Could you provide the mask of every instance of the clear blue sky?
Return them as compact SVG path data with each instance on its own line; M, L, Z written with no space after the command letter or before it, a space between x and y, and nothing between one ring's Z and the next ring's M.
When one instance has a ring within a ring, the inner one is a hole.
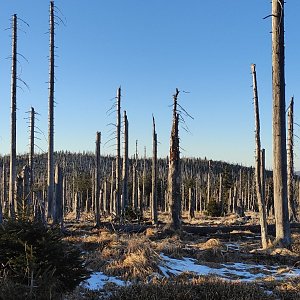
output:
M169 149L172 95L176 87L191 93L180 93L180 102L195 120L187 120L191 135L181 129L181 146L185 149L183 155L254 165L254 123L250 67L250 63L256 63L258 80L261 118L262 144L266 149L267 168L272 166L272 129L271 60L271 19L263 20L271 11L270 0L218 0L212 1L190 0L153 0L149 1L133 0L109 0L66 1L58 0L54 2L61 12L57 11L58 16L66 20L66 26L62 25L56 27L57 65L56 71L55 150L94 151L95 131L102 131L103 144L107 141L110 127L105 125L115 121L114 115L107 117L106 112L110 107L118 85L122 86L122 110L126 108L129 120L130 154L134 152L135 140L138 140L140 155L146 145L148 154L151 150L152 112L156 119L160 156L167 156ZM47 136L48 76L48 0L18 0L8 1L0 0L0 154L9 153L10 95L10 60L5 58L11 55L10 30L4 30L10 26L11 15L15 13L28 23L28 27L20 21L18 51L28 59L29 64L20 56L19 73L30 88L18 89L17 100L18 109L17 140L17 152L22 153L27 152L28 137L25 116L32 105L40 115L37 124ZM299 23L300 0L288 0L286 5L286 99L288 104L291 96L295 96L295 121L300 124L299 109L300 94ZM300 170L300 143L296 137L296 169ZM43 150L47 151L47 143L41 135L41 140L36 142ZM112 153L114 147L102 146L102 153ZM299 129L296 125L296 134L300 136Z

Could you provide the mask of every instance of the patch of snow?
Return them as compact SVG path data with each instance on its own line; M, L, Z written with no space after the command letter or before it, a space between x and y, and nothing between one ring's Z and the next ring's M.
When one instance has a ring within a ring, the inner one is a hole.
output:
M103 289L104 285L108 283L113 283L119 286L125 286L126 284L126 282L117 278L112 276L108 276L101 272L95 272L86 280L85 280L82 284L83 287L88 289L93 290Z
M256 265L252 264L238 263L234 263L220 264L220 268L209 267L209 266L198 264L196 260L191 258L175 259L167 256L162 253L160 255L163 260L162 264L160 267L161 272L163 273L165 277L169 277L168 274L178 275L183 272L192 272L198 275L215 275L227 280L237 280L247 282L265 278L266 277L272 276L277 279L283 279L289 277L300 276L300 269L296 268L291 269L289 272L279 274L278 272L279 266L269 266L258 264Z

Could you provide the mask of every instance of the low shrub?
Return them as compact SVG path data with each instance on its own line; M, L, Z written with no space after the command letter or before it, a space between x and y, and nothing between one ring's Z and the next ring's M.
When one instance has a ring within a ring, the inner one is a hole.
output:
M0 299L53 299L54 296L74 289L80 282L88 277L89 273L84 266L80 250L72 245L62 240L63 237L59 228L48 228L39 222L33 222L26 220L19 220L14 222L10 221L4 225L0 226ZM20 297L11 295L16 294Z

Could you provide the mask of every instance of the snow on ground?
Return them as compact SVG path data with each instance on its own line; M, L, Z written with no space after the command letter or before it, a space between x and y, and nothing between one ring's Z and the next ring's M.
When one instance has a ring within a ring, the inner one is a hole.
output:
M222 278L226 280L237 280L247 282L258 280L261 280L268 277L272 277L277 280L281 280L290 277L300 276L300 268L288 268L285 266L268 266L259 264L233 263L220 264L219 267L210 267L205 265L197 264L196 260L191 258L175 259L169 257L160 252L160 256L162 260L159 267L164 277L176 276L184 272L192 272L196 275L214 275ZM104 285L108 283L113 283L119 286L124 286L130 284L130 283L113 276L108 276L101 272L94 272L90 278L83 282L82 286L91 290L103 289Z
M125 286L126 284L126 282L117 278L112 276L108 276L101 272L96 272L92 273L91 277L84 281L82 285L83 287L88 289L93 290L103 289L104 285L108 283L113 283L119 286Z
M267 266L258 264L232 263L220 264L220 268L209 267L205 265L197 264L195 259L188 258L178 259L171 258L161 253L160 255L164 261L160 267L160 269L164 275L164 276L168 277L171 275L178 275L183 272L192 272L198 275L215 275L229 280L252 281L272 276L276 279L283 279L287 277L300 276L300 269L296 268L285 268L278 266Z

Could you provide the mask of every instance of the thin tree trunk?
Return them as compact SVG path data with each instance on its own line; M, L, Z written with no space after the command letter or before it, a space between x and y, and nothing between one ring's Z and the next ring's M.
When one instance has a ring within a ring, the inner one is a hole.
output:
M129 171L128 154L128 121L126 111L124 111L124 148L123 167L123 183L122 202L122 210L123 214L124 212L128 206L128 175Z
M272 76L273 98L273 173L274 195L275 220L276 224L276 240L281 243L284 247L289 247L291 243L291 237L288 210L287 187L287 163L286 142L285 91L284 42L284 0L272 0Z
M59 165L57 163L55 170L55 195L53 208L53 224L61 224L62 227L63 225L63 176L62 171Z
M153 224L157 224L158 220L157 207L157 135L155 125L155 120L153 116L153 138L152 143L153 147L152 166L152 193L151 204L152 222Z
M140 205L140 213L142 219L144 207L146 204L146 192L145 188L146 180L146 147L144 147L144 159L143 166L142 183L142 197Z
M4 213L8 213L9 211L9 207L7 199L7 184L6 171L6 167L5 160L3 157L2 181L2 195L3 211Z
M292 97L288 111L288 140L287 153L288 157L287 162L287 168L288 172L287 177L287 186L288 202L290 221L297 221L297 216L295 204L294 185L294 129L293 125L294 121L294 97Z
M29 157L29 163L30 181L30 194L29 199L32 204L33 201L33 192L34 176L33 172L34 166L34 148L35 130L35 111L33 107L31 107L30 116L30 139L29 144L30 142Z
M120 149L120 145L121 125L121 87L119 87L117 91L117 108L116 135L116 142L117 146L116 151L116 204L115 202L116 208L116 216L120 218L121 212L121 183L120 185L121 177L121 168Z
M100 208L99 204L100 192L100 148L101 138L101 134L102 133L98 132L96 134L96 151L95 155L96 159L95 164L95 206L95 214L96 226L99 227L100 225Z
M253 79L253 89L255 121L255 130L256 152L256 162L255 166L256 178L256 191L259 210L260 218L261 234L262 248L265 249L267 248L269 242L267 228L266 208L265 203L264 192L264 169L262 155L261 151L260 130L260 123L259 108L258 97L257 84L255 64L251 64L251 68Z
M17 84L16 80L17 68L17 15L14 13L12 23L12 57L11 80L11 133L10 166L9 189L9 215L11 219L15 219L15 192L16 170L16 92Z
M206 207L210 201L210 172L211 166L211 162L209 159L208 163L208 167L207 180L207 192Z
M111 172L110 190L110 213L115 212L116 210L115 195L114 197L115 188L114 171L114 161L112 161Z
M48 112L49 116L48 123L49 121L48 128L48 176L47 180L48 188L48 212L47 216L48 218L52 217L53 204L54 198L54 67L55 69L54 62L54 26L55 22L54 17L54 2L50 0L50 45L49 68L49 101L48 106L49 104Z
M195 195L194 197L192 189L193 188L189 187L189 219L191 220L195 218Z

